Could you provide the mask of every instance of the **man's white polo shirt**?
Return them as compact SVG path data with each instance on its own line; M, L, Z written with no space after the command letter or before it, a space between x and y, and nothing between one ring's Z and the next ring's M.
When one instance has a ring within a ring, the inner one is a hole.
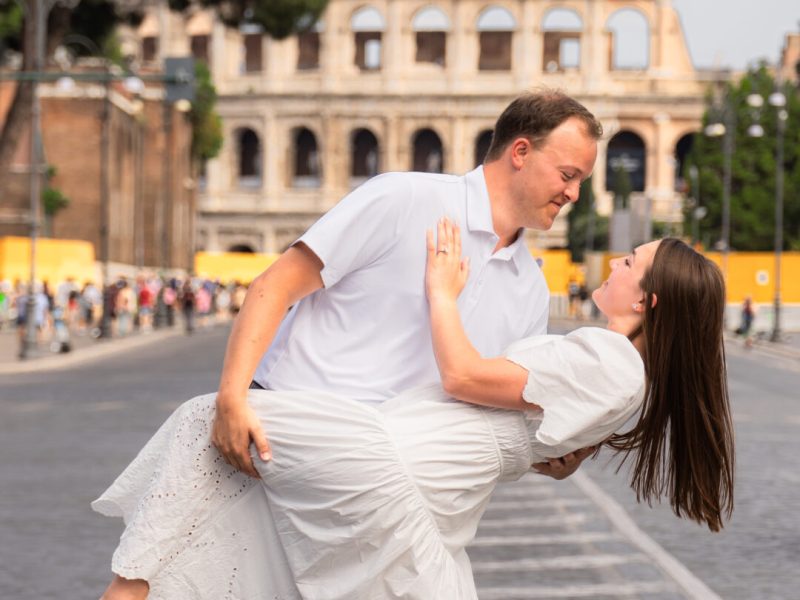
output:
M543 276L520 236L513 244L492 254L498 240L493 230L490 206L482 166L462 177L419 173L390 173L373 178L344 198L300 238L323 262L322 278L325 287L299 302L285 318L274 341L258 367L254 379L265 388L281 390L323 390L366 401L382 401L412 387L440 381L433 353L424 280L426 257L425 231L435 228L440 217L448 217L462 228L462 254L471 258L470 278L457 303L469 339L483 356L499 356L510 343L521 338L546 332L549 296Z

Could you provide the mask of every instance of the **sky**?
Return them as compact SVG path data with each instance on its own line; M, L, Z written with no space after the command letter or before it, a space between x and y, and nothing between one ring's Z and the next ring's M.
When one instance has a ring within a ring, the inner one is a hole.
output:
M786 32L800 32L800 0L672 0L673 6L679 14L687 44L694 64L696 68L717 67L729 67L741 71L760 58L765 58L773 64L779 59Z

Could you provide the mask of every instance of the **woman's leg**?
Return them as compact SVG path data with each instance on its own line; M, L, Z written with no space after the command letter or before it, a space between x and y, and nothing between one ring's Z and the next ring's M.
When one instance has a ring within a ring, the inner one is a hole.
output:
M131 580L123 578L116 574L103 595L100 600L143 600L147 598L149 591L149 587L146 581L139 579Z

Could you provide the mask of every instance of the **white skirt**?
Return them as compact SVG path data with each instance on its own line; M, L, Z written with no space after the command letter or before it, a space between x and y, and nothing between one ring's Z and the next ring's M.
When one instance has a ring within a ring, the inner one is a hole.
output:
M205 395L189 401L176 410L109 489L91 505L96 511L109 516L121 516L127 526L112 559L112 571L128 579L147 579L154 599L297 599L344 600L397 598L466 600L477 598L468 559L462 547L449 545L387 428L381 410L330 394L250 390L248 401L264 424L274 458L267 463L254 458L263 480L254 480L228 466L210 442L215 395ZM435 410L449 411L457 403L431 403Z

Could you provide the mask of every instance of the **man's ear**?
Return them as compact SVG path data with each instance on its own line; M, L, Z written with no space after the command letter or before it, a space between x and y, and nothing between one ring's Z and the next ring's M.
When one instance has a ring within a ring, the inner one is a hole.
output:
M517 169L521 169L525 159L532 150L531 142L526 137L516 137L511 143L509 148L512 165Z

